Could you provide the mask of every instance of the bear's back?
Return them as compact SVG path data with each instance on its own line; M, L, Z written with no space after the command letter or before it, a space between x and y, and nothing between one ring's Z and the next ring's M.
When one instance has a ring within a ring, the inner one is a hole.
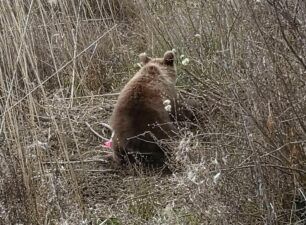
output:
M168 99L173 101L176 97L175 83L176 75L174 66L168 56L174 54L167 52L163 58L151 59L144 58L146 61L143 66L123 88L119 96L112 115L110 123L114 131L113 143L114 157L118 161L126 161L121 158L129 157L136 152L138 154L151 155L154 162L160 157L163 162L164 152L156 140L167 139L175 129L174 129L169 112L165 108L163 102ZM132 158L127 160L132 162ZM167 65L167 63L172 63L171 65Z
M142 68L124 87L120 94L111 119L111 125L115 131L120 130L125 126L124 132L129 131L130 135L137 135L148 130L148 125L159 123L170 122L170 118L168 112L164 109L163 100L176 97L176 95L174 86L169 88L167 81L164 81L160 74L162 71L153 63Z

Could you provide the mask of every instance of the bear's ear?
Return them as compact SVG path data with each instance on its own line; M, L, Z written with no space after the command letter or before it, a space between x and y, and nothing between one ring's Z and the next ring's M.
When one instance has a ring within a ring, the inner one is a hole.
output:
M141 53L139 56L140 61L142 65L144 65L148 63L151 59L152 58L148 57L146 53Z
M174 64L174 57L175 59L174 52L172 51L167 51L164 55L164 63L169 66L173 66Z

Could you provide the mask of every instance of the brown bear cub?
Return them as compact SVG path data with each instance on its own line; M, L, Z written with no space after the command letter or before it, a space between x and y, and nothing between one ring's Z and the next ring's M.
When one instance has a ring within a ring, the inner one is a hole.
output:
M157 168L164 166L168 156L168 149L161 141L172 137L177 133L176 128L173 123L172 115L177 97L177 93L175 88L176 72L174 62L174 53L171 51L167 51L162 58L157 58L151 59L144 53L139 56L143 66L125 86L120 94L111 117L110 124L114 131L113 142L113 159L120 164L128 164L128 163L147 166Z

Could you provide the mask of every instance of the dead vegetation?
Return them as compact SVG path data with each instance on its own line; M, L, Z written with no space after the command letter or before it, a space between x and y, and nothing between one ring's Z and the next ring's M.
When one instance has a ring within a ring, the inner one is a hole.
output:
M306 100L305 96L306 54L306 3L301 0L288 1L284 0L177 1L81 0L65 1L47 0L33 0L15 1L5 0L0 3L0 214L0 224L203 224L305 224L306 180ZM111 134L99 124L107 122L116 100L116 94L122 86L137 70L138 54L145 51L150 55L159 55L170 49L175 49L177 53L178 87L184 96L194 98L203 106L198 109L199 120L191 130L182 128L180 140L173 140L177 170L171 175L166 176L121 170L110 165L102 159L103 151L100 139L92 133L86 123L105 137Z

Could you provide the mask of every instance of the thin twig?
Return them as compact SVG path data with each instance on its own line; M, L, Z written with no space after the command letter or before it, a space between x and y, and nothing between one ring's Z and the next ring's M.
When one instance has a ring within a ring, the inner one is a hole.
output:
M94 159L92 160L84 160L80 161L82 160L68 161L44 161L40 163L45 164L59 164L63 165L68 164L77 164L86 163L101 162L107 162L106 160L100 159Z
M92 128L88 122L85 122L85 123L87 126L96 136L105 141L106 141L110 140L102 136Z

